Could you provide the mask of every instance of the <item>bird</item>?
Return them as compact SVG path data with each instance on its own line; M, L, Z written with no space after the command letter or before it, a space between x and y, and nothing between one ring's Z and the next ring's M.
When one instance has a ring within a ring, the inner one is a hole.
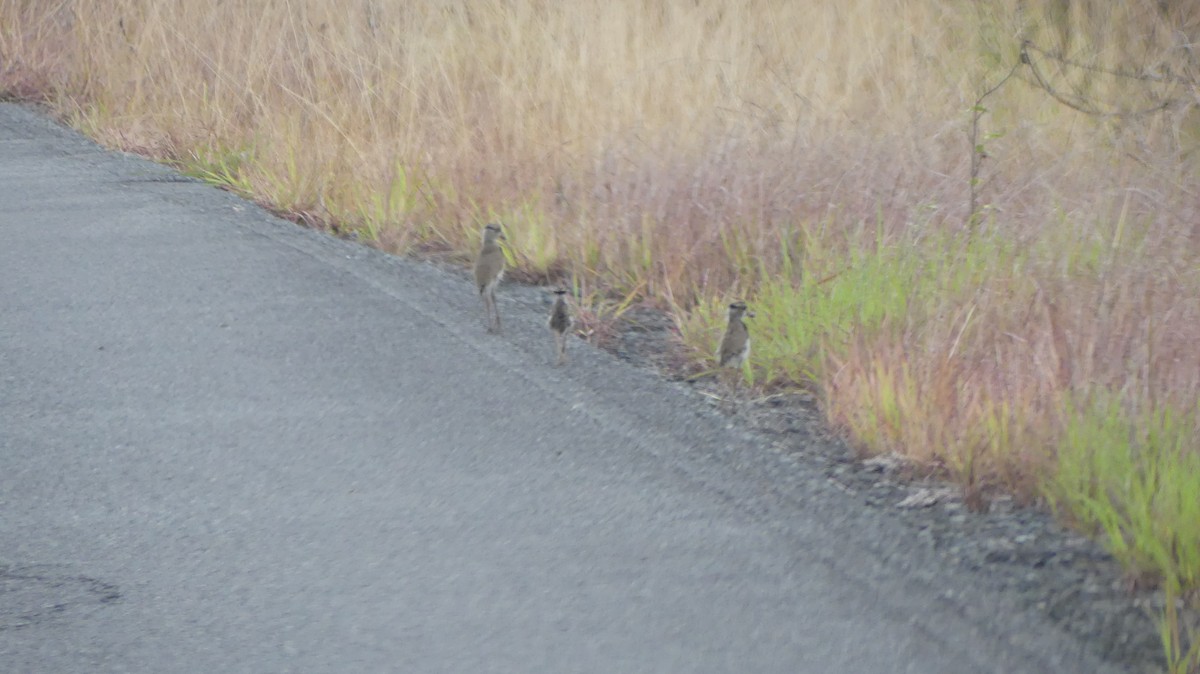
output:
M569 305L566 298L567 292L564 288L558 288L554 290L555 298L547 324L554 337L557 357L556 365L560 366L566 363L567 334L571 327L573 322Z
M751 342L747 327L742 318L746 316L753 317L755 313L747 311L747 305L741 301L735 301L728 306L728 319L727 326L716 355L719 368L726 368L734 370L740 369L750 354ZM734 389L736 393L740 372L734 381Z
M483 301L489 333L502 333L500 316L496 304L495 289L504 274L505 260L504 253L498 241L507 240L499 224L490 223L485 226L482 233L482 246L474 267L476 286Z

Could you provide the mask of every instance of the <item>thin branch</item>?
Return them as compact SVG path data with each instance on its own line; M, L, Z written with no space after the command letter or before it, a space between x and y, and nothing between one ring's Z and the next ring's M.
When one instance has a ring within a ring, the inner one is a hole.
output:
M969 205L966 217L966 221L969 231L973 232L978 223L979 176L981 172L983 160L988 157L980 146L978 138L980 121L986 110L983 106L983 102L1007 83L1016 73L1019 68L1028 62L1023 50L1021 59L1016 62L1008 73L992 87L976 98L975 102L972 108L972 117L969 138L971 157L971 163L969 187Z

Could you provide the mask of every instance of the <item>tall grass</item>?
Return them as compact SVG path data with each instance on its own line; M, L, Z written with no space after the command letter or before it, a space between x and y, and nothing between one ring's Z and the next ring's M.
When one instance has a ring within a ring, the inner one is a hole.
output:
M468 252L483 221L502 219L510 232L512 260L527 277L568 282L586 293L597 317L642 299L671 308L697 357L710 357L728 298L745 297L757 308L752 376L759 385L809 385L820 392L829 419L849 432L866 452L899 451L947 469L979 503L991 489L1008 489L1032 498L1048 493L1084 523L1083 484L1071 481L1071 434L1099 411L1070 406L1098 395L1120 402L1094 432L1117 439L1154 421L1124 410L1190 409L1200 396L1200 198L1194 187L1200 117L1195 114L1200 6L1180 1L1001 0L848 0L839 3L598 0L564 3L273 0L179 1L0 0L0 88L6 95L41 98L78 126L110 145L151 154L315 224L357 231L386 249ZM1199 448L1185 442L1139 458L1186 472ZM1107 488L1092 495L1125 513L1131 493Z
M1200 452L1195 451L1200 442L1200 408L1194 405L1183 409L1168 403L1137 411L1130 410L1111 395L1097 395L1070 408L1058 449L1059 465L1048 490L1053 503L1085 530L1105 538L1110 548L1134 578L1147 577L1162 584L1165 596L1163 632L1165 655L1172 671L1186 673L1200 666L1200 641L1193 633L1190 646L1186 645L1176 604L1182 598L1200 593Z

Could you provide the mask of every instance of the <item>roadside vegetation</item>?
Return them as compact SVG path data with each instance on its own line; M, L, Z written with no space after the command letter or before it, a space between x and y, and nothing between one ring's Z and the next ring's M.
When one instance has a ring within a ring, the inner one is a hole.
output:
M697 362L712 354L731 297L753 305L755 350L746 374L761 388L804 386L818 393L829 421L849 434L866 454L897 451L957 479L977 507L998 490L1049 503L1066 520L1106 541L1136 581L1156 583L1167 596L1161 622L1168 665L1175 674L1200 672L1200 637L1183 624L1177 606L1200 606L1200 200L1196 181L1200 130L1200 6L1181 0L991 0L848 0L838 3L593 1L552 3L283 0L161 3L148 0L0 0L0 96L39 100L102 143L171 162L309 224L358 234L387 250L469 256L484 221L505 222L514 262L529 279L563 281L580 291L590 321L644 300L670 310Z

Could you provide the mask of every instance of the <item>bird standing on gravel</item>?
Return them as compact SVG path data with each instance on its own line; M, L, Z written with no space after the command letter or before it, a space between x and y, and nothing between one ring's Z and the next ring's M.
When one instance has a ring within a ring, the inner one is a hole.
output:
M507 239L498 224L488 224L484 227L482 246L474 268L476 286L483 301L489 333L502 333L501 322L496 303L495 289L504 274L505 260L504 253L498 241Z
M718 367L736 370L740 369L750 353L750 336L746 325L743 320L744 316L754 317L753 312L747 312L747 305L741 301L737 301L729 305L727 326L717 353ZM742 374L738 372L734 381L734 387L735 393Z
M567 291L562 288L554 289L555 299L547 324L554 337L557 357L556 365L560 366L566 363L567 334L573 322L569 306L566 299Z

